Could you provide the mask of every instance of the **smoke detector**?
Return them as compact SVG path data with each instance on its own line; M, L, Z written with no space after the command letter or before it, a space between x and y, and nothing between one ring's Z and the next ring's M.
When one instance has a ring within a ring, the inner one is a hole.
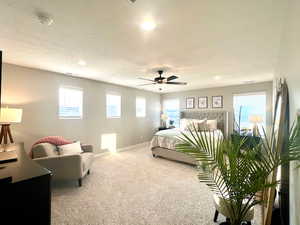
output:
M43 12L37 12L36 15L39 21L42 25L46 25L50 26L54 21L52 17L48 14Z

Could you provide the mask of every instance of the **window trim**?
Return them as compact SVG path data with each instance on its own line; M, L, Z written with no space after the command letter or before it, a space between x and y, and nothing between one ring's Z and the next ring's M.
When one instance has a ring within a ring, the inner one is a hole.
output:
M136 118L145 118L147 114L147 101L145 97L142 97L136 96L135 107L136 105ZM143 100L145 104L144 105L144 114L142 115L137 115L137 101L138 99L142 99Z
M235 96L247 96L256 95L263 94L267 96L267 91L254 91L252 92L244 92L246 93L241 92L239 93L233 94L233 98Z
M106 115L106 119L120 119L122 115L122 98L121 94L117 93L107 92L105 96L105 107ZM108 116L108 113L107 108L108 104L106 103L108 103L107 98L108 95L112 96L116 96L120 97L120 116Z
M79 120L83 119L83 105L84 93L83 88L74 86L61 85L58 89L58 115L59 119L66 120ZM60 113L60 90L62 89L69 89L79 91L82 93L80 112L81 115L79 116L61 116Z

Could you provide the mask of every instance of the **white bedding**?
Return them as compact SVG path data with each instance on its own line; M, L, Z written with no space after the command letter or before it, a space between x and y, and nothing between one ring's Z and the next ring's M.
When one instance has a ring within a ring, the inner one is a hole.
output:
M178 128L173 128L175 129L170 129L159 131L156 133L155 134L151 141L150 148L151 149L157 147L166 148L171 150L175 150L176 143L177 144L178 144L182 141L177 137L182 135L182 132L190 136L189 131L183 131ZM213 134L215 138L223 138L223 135L221 130L214 130L214 131L209 132Z

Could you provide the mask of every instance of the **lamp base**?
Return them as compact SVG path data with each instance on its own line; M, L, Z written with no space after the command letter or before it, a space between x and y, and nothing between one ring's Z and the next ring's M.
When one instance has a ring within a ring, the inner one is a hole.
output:
M254 124L253 129L253 136L259 136L259 129L257 124Z
M0 136L0 143L1 145L3 141L3 144L8 144L8 138L10 142L10 143L14 143L10 128L10 124L2 124Z

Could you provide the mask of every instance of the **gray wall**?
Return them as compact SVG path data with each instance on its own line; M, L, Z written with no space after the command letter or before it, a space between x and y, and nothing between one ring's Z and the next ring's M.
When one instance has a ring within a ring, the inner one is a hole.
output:
M300 38L300 31L299 27L300 23L300 0L287 0L286 3L286 17L283 29L281 41L281 47L280 47L278 64L276 72L276 77L282 77L286 78L288 85L289 89L290 103L290 113L291 123L296 119L296 113L300 108L300 46L299 42ZM290 225L300 225L300 216L299 212L300 208L300 169L295 167L300 163L291 163L290 172Z
M3 72L3 100L4 106L18 107L23 109L23 116L22 123L18 124L12 125L12 131L16 142L25 142L27 152L33 143L39 138L50 135L59 135L71 140L79 140L83 142L93 144L98 152L101 151L101 135L108 133L117 133L117 148L121 148L151 140L155 129L159 126L160 114L160 95L155 93L143 91L131 88L94 81L86 79L75 78L56 73L40 70L27 68L4 63ZM67 119L63 120L58 118L58 91L60 86L71 86L83 88L83 119ZM105 100L107 92L119 93L122 97L122 115L120 119L106 119L106 113ZM135 104L136 96L145 97L147 106L146 118L136 118Z
M229 132L233 131L232 130L233 120L233 96L234 94L254 92L258 92L262 91L266 92L267 96L267 119L266 123L268 128L270 126L272 113L272 104L273 92L272 88L273 88L272 82L265 82L261 83L241 85L223 87L203 89L195 90L191 91L179 92L164 94L162 96L162 104L165 99L180 98L180 109L185 111L186 105L186 97L195 97L195 102L196 108L192 110L196 110L201 111L197 107L198 97L204 96L208 96L208 109L204 110L225 110L229 112ZM223 98L223 109L211 109L211 100L212 96L217 96L222 94Z

